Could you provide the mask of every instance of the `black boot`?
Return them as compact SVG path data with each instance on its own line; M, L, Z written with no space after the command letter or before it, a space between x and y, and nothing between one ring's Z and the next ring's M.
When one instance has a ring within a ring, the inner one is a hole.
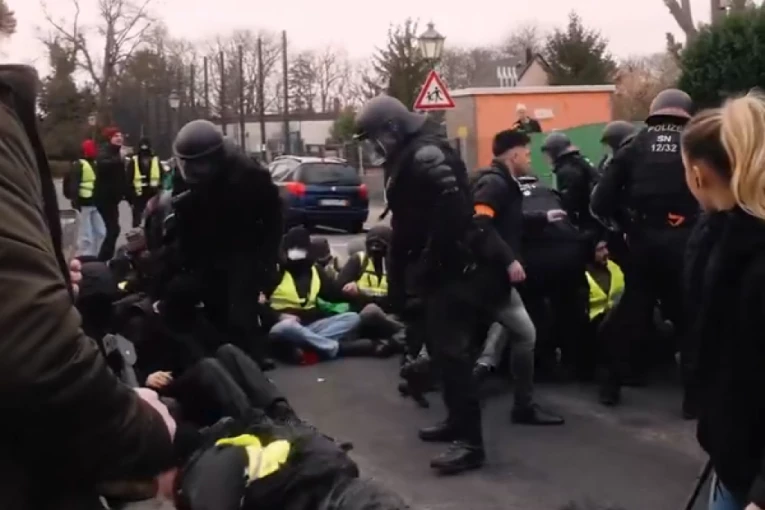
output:
M443 475L450 475L457 474L464 471L480 468L485 463L485 452L482 444L474 444L463 441L455 441L445 452L432 459L430 463L431 468Z
M345 340L340 342L338 354L339 357L360 357L375 356L375 345L373 341L369 339L356 339L354 340Z
M455 428L445 421L432 426L420 429L418 434L420 439L425 442L448 442L455 441L459 435Z
M520 406L515 406L511 413L511 421L516 424L533 425L563 425L565 422L564 418L542 408L538 404L531 403L531 404Z

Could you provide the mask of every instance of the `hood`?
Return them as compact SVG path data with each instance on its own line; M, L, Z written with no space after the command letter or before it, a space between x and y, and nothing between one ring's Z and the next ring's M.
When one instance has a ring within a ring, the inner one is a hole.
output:
M56 257L65 280L69 285L70 279L68 267L64 259L62 249L62 232L59 217L59 212L57 194L54 186L51 172L38 130L38 122L36 109L38 92L40 81L36 70L30 66L9 64L11 65L0 65L0 99L19 119L35 155L37 169L41 183L44 213L52 239Z
M738 207L727 213L727 220L725 230L722 236L726 242L726 251L728 260L744 260L753 255L756 255L760 253L765 254L765 221L755 217L749 214Z
M143 137L139 141L137 148L138 154L152 154L153 152L149 138Z
M81 146L82 156L87 159L95 159L97 155L97 147L95 143L92 139L87 139L82 142Z
M368 230L366 237L366 244L368 245L371 243L378 242L386 246L386 247L390 245L392 234L392 229L385 225L377 225Z
M302 249L310 252L311 244L310 233L303 227L293 227L283 236L282 246L285 251L291 249Z
M317 237L310 240L310 246L309 255L312 259L322 263L328 262L332 257L332 253L329 242L325 237Z

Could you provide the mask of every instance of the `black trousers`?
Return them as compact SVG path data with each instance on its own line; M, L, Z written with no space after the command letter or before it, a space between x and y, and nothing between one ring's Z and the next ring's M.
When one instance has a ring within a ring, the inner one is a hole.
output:
M237 347L227 344L217 350L215 358L206 358L198 362L187 370L177 379L172 382L165 393L179 402L186 420L201 426L211 425L223 417L242 419L247 417L251 408L267 411L278 403L287 403L286 399L278 389L263 373L255 362Z
M117 241L120 235L119 210L119 203L111 203L97 205L97 209L102 218L105 225L106 234L99 252L98 258L102 261L108 261L112 259L114 255Z
M133 198L132 205L132 227L135 228L140 226L142 221L144 211L145 211L147 204L153 195L149 189L144 189L142 194Z
M660 229L642 229L630 235L630 254L625 268L625 292L617 305L605 319L602 326L604 335L608 338L608 375L605 383L620 387L624 373L627 368L632 347L650 338L654 333L654 310L659 300L664 315L674 324L676 337L683 362L684 374L689 376L695 363L692 348L687 344L686 325L682 301L682 279L684 252L691 227L674 228L667 227Z
M442 395L447 411L447 423L456 431L459 438L474 445L482 445L482 422L478 386L473 376L472 337L476 329L479 318L477 310L472 311L462 302L454 297L458 291L448 286L429 293L425 300L425 316L424 327L432 349L431 354L437 365L442 384Z

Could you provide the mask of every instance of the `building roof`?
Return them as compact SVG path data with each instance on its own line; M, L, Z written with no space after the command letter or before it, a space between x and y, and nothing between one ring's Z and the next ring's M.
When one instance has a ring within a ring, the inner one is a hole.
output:
M451 91L450 95L454 98L484 95L523 95L532 94L577 93L600 92L613 92L617 89L615 85L574 85L572 86L543 86L539 87L535 86L506 88L494 87L483 87L462 89Z
M518 80L521 80L525 73L532 67L535 62L541 65L545 72L549 73L550 67L548 63L540 53L536 53L531 60L526 63L518 73Z

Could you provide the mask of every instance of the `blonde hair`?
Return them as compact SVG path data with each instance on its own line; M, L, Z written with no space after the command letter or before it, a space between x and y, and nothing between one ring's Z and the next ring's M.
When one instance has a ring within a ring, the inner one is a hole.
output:
M731 190L739 206L753 216L765 220L765 97L760 91L753 91L745 96L728 100L720 111L721 124L720 131L721 142L730 159L731 173Z
M705 110L693 117L684 129L682 139L683 149L691 160L704 160L722 177L728 180L731 191L738 206L753 216L765 220L765 95L758 91L753 91L744 96L727 100L721 108Z

